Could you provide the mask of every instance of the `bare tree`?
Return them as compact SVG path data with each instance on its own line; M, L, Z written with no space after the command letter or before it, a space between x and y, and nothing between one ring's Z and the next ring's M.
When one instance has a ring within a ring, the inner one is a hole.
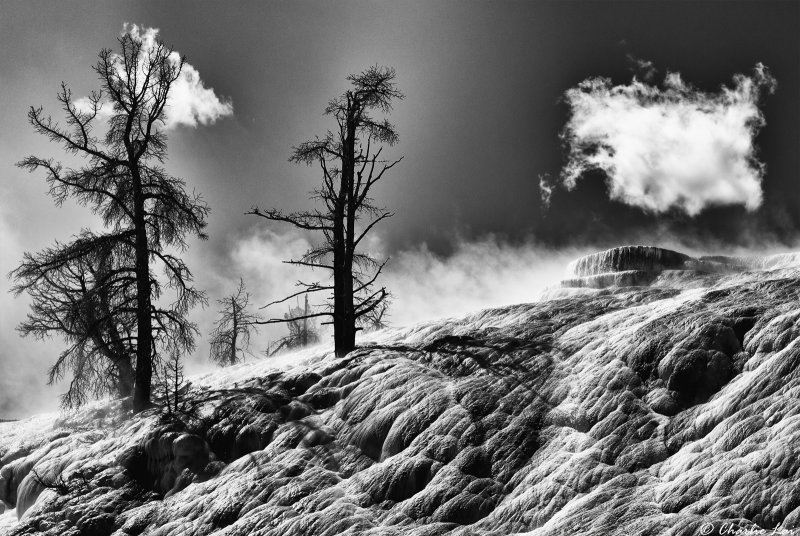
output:
M285 336L277 341L275 345L267 350L267 355L271 356L283 349L294 349L304 347L319 342L320 338L317 330L316 323L310 315L308 297L306 294L304 308L298 307L290 308L289 312L284 314L289 333Z
M161 363L160 377L161 389L163 393L164 406L169 414L179 413L181 409L181 403L184 394L189 386L184 377L184 370L179 349L175 348L170 352L169 359Z
M100 215L106 227L125 244L131 257L135 287L135 366L134 409L139 411L150 406L154 362L162 343L177 344L184 352L193 348L196 327L185 319L191 306L206 302L203 293L193 288L191 272L181 259L167 252L165 248L185 249L187 233L204 238L208 208L199 195L186 193L184 181L167 174L163 166L167 151L167 139L164 129L167 99L172 85L179 77L185 61L157 40L152 46L127 32L118 40L122 51L102 50L94 70L100 78L101 89L79 105L63 82L58 97L66 117L65 127L45 116L42 108L31 107L27 116L36 131L62 146L68 154L83 158L86 163L78 169L66 168L53 160L29 156L17 165L30 171L44 169L51 194L59 205L71 196ZM112 109L105 136L99 138L94 132L102 108L109 105ZM173 289L177 295L171 306L163 307L157 301L163 286ZM153 267L160 264L166 277L163 284L151 274Z
M23 263L11 273L18 283L11 289L18 295L27 290L33 301L27 318L18 328L24 336L32 335L40 339L59 334L69 343L49 371L49 384L55 383L70 372L72 377L68 391L61 396L63 407L81 406L92 396L97 398L107 395L126 397L132 394L134 386L134 373L132 358L135 353L135 280L130 248L125 248L123 238L117 235L99 236L85 231L69 245L58 244L36 254L26 253Z
M373 66L358 74L347 76L352 88L329 102L324 114L332 116L336 124L336 130L294 147L290 162L318 165L322 173L322 185L313 192L312 198L320 204L321 208L309 211L286 213L275 209L265 210L255 207L247 213L273 221L286 222L300 229L320 233L324 239L299 259L287 261L291 264L330 271L333 283L298 283L303 290L268 305L273 305L303 294L321 292L332 292L332 302L325 310L309 313L306 318L331 317L334 328L335 351L337 356L343 356L355 348L355 337L359 320L379 306L387 296L387 289L373 287L385 264L358 250L364 239L376 224L392 216L387 210L375 204L370 195L372 189L401 159L387 160L382 157L383 145L393 145L399 140L395 127L385 119L381 120L372 117L371 112L389 113L394 100L404 98L394 83L396 72L391 68ZM302 318L272 318L263 323L289 322Z
M219 317L211 334L210 355L211 360L222 366L227 365L233 365L244 360L245 354L249 349L251 334L258 329L257 322L262 319L258 314L252 313L248 310L249 302L249 295L245 289L244 283L241 278L236 292L217 301L222 307Z
M51 490L62 496L75 492L80 493L86 493L90 488L90 482L85 473L75 473L68 480L62 472L56 476L44 476L36 469L31 470L31 477L33 481L45 489Z
M386 328L388 324L388 312L389 300L385 299L380 305L372 310L361 318L361 326L366 331L375 331Z

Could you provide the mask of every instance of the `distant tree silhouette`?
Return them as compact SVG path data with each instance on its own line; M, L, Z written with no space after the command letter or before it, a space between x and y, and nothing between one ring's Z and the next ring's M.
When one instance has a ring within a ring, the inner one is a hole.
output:
M366 331L376 331L387 327L389 314L387 313L389 304L389 300L387 298L386 300L361 318L360 326Z
M290 308L289 312L284 314L284 318L288 328L289 333L275 343L274 347L268 349L267 354L271 356L283 349L294 349L304 347L312 344L316 344L320 339L316 324L310 314L308 299L306 294L304 308L298 307Z
M189 386L184 377L184 369L181 358L182 354L177 348L173 348L168 359L161 362L160 379L161 389L163 394L164 406L168 414L178 414L181 410L185 392Z
M320 166L323 184L313 192L313 197L322 208L309 211L286 213L275 209L265 210L255 207L247 213L273 221L286 222L300 229L321 233L323 240L300 258L288 262L295 265L330 270L333 284L313 283L299 283L303 290L273 304L304 294L331 291L333 304L325 310L288 318L273 318L263 323L291 322L305 318L330 317L334 328L335 351L337 356L344 356L355 347L355 337L360 319L378 307L387 296L386 288L372 288L385 264L358 250L364 239L377 223L393 215L376 204L370 195L373 186L402 159L386 160L382 158L383 145L393 145L399 140L395 127L385 119L372 118L371 112L388 113L392 108L393 101L404 97L394 83L396 72L391 68L373 66L358 74L347 76L352 88L330 101L324 113L334 118L336 129L293 148L291 162Z
M259 328L256 322L260 320L260 316L248 310L249 302L249 295L245 289L244 283L241 278L236 292L217 301L221 306L220 315L211 334L210 351L210 359L221 366L233 365L244 360L244 355L249 349L251 334Z
M185 318L193 305L206 302L203 293L191 287L192 274L182 260L165 250L169 247L185 249L187 233L204 239L208 207L197 194L187 194L183 181L168 174L162 166L167 154L167 139L164 129L167 99L172 85L179 77L185 61L157 40L152 46L127 33L118 39L122 51L102 50L94 70L100 78L101 89L79 103L63 82L58 97L66 116L64 127L45 115L42 108L31 107L27 116L36 131L62 146L69 155L83 158L87 163L78 169L66 168L50 159L29 156L17 164L31 172L44 169L51 194L59 205L70 197L89 207L100 216L110 232L105 238L114 238L118 257L127 261L120 269L130 270L127 281L135 284L135 299L130 308L135 317L135 334L132 338L136 353L133 404L137 412L150 406L154 362L165 345L184 352L193 349L196 327ZM110 105L112 110L105 136L98 138L94 131L102 108ZM176 291L175 299L170 306L161 306L157 300L165 287ZM165 274L163 280L153 277L152 269L160 264Z

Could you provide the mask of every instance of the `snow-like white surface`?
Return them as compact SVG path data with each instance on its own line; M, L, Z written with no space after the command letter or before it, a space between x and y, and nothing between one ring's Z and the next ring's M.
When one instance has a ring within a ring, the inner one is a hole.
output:
M12 508L7 510L2 514L0 514L0 534L5 534L18 524L17 515L15 509Z
M795 256L789 255L740 268L700 275L691 271L662 272L652 286L596 289L553 289L536 303L512 305L445 320L363 334L356 351L340 360L324 345L194 376L188 402L196 411L178 421L152 413L131 418L115 403L97 403L68 418L52 415L0 425L0 473L18 467L12 481L26 494L26 516L17 525L13 511L0 515L0 533L65 535L77 530L124 536L130 534L304 535L575 534L697 534L707 521L768 529L800 527L800 354L800 279ZM30 468L50 477L64 476L75 488L63 495L31 485ZM134 481L150 490L135 494Z

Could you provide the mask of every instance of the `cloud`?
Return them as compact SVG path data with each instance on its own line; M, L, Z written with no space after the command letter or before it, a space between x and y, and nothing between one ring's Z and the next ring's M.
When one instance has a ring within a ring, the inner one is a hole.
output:
M173 85L169 99L167 117L167 129L181 124L194 127L198 125L205 125L212 124L222 117L231 116L233 112L233 106L230 99L220 99L211 88L206 88L200 77L199 73L194 67L187 63L183 68L181 76Z
M188 62L184 64L180 77L172 84L167 104L167 110L166 129L174 128L180 125L193 127L212 124L219 119L233 114L233 105L230 99L221 98L217 96L212 88L207 88L201 79L198 70ZM155 28L150 28L126 23L123 27L123 34L128 33L135 39L141 40L143 44L142 55L156 47L159 30ZM180 61L181 55L174 49L170 55L170 60L176 64Z
M613 86L608 78L589 78L566 92L565 99L571 110L570 117L561 135L569 150L568 161L560 177L568 190L574 188L578 179L588 170L600 170L606 173L610 198L657 213L676 208L694 216L708 206L740 204L753 211L762 203L761 181L766 167L757 160L753 137L766 123L758 105L762 92L772 93L777 85L766 67L758 63L752 76L734 75L732 87L722 86L717 93L702 92L684 81L678 73L667 72L661 88L633 78L631 84Z
M233 105L231 100L217 96L213 89L206 87L195 67L187 62L183 66L180 76L171 86L167 101L165 129L174 129L180 125L194 127L213 124L221 118L233 115ZM142 42L141 56L145 56L157 45L159 29L124 23L122 35L128 34L135 39ZM112 116L113 110L111 102L103 102L96 117L100 120L105 120ZM88 96L76 100L74 104L80 111L87 112L91 110L91 102ZM176 65L180 62L181 56L178 51L173 50L169 56L169 61ZM119 55L115 55L115 59L120 59Z

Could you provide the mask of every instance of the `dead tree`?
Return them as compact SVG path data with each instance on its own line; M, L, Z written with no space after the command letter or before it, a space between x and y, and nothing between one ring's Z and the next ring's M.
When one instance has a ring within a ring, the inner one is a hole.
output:
M318 336L313 322L309 318L309 305L307 294L304 298L304 308L300 311L295 311L294 314L290 313L289 316L294 317L301 316L302 318L289 322L290 330L294 330L295 338L299 344L304 347L318 340ZM312 326L308 325L312 322Z
M244 360L250 344L251 334L258 329L257 322L262 319L258 314L252 313L248 310L249 302L249 295L246 290L242 279L236 292L218 301L221 306L220 315L211 334L210 353L211 360L222 366L235 364Z
M305 318L330 317L334 328L335 353L342 357L355 348L355 337L359 320L379 306L387 296L386 288L374 289L374 285L385 264L358 250L363 240L376 224L392 216L387 210L375 204L371 197L372 189L401 159L387 160L382 157L384 145L392 146L399 140L395 127L385 119L373 119L372 112L387 113L392 109L393 100L404 98L394 83L395 69L373 66L359 74L347 76L352 88L329 102L324 114L333 116L336 126L335 130L294 147L290 162L319 166L322 173L322 185L314 191L312 198L322 207L310 211L286 213L275 209L265 210L255 207L247 213L273 221L288 223L300 229L320 233L322 242L307 252L302 258L287 261L291 264L330 271L332 282L299 283L303 290L268 305L274 305L303 294L322 292L332 292L332 302L325 310L309 313ZM302 319L295 317L266 319L263 323L287 322Z
M316 324L310 316L310 309L307 295L306 294L304 308L298 307L290 308L289 312L284 314L284 318L286 322L289 333L275 343L274 347L268 348L267 353L268 357L274 355L283 349L294 349L304 347L312 344L316 344L320 339Z
M69 408L82 405L91 397L99 398L106 395L126 397L132 394L134 386L134 373L132 358L135 354L135 278L130 248L125 247L124 233L98 236L86 231L68 245L59 244L35 254L26 253L23 263L10 274L18 281L12 290L18 295L26 291L32 298L31 311L17 329L25 336L32 335L40 340L58 334L69 343L49 371L48 383L52 384L64 378L67 373L72 377L69 388L61 397L63 406Z
M161 363L160 378L161 387L163 394L164 406L168 414L176 414L180 412L184 393L189 387L184 377L184 370L181 358L182 353L176 347L170 354L169 359Z
M387 313L389 304L389 300L387 298L385 301L361 318L361 326L365 332L370 331L375 331L383 329L387 327L389 314Z
M135 365L134 410L139 411L150 406L154 362L162 343L179 344L185 352L193 348L196 327L185 319L189 308L205 301L204 294L191 286L192 274L182 260L167 252L167 248L185 249L187 233L204 239L208 207L197 194L187 194L184 181L167 174L163 166L167 153L167 139L164 129L167 99L172 85L179 77L185 61L160 42L151 44L127 33L118 39L122 51L102 50L94 70L99 77L101 89L88 97L88 104L78 105L65 83L57 96L65 114L65 126L45 115L42 108L31 107L27 117L35 130L63 148L69 155L85 159L85 164L77 169L65 168L54 160L30 156L17 164L31 172L41 169L45 171L51 194L59 205L70 197L92 209L115 234L122 234L132 256L135 285L136 353ZM99 110L110 105L112 113L104 136L100 139L95 133ZM158 299L165 286L176 291L176 298L170 307L159 306ZM164 283L153 277L152 270L159 263L166 274Z
M74 474L68 480L62 472L56 476L43 476L37 469L33 469L30 474L33 481L44 489L52 490L60 496L64 496L73 493L85 493L89 491L90 487L90 482L84 472Z

